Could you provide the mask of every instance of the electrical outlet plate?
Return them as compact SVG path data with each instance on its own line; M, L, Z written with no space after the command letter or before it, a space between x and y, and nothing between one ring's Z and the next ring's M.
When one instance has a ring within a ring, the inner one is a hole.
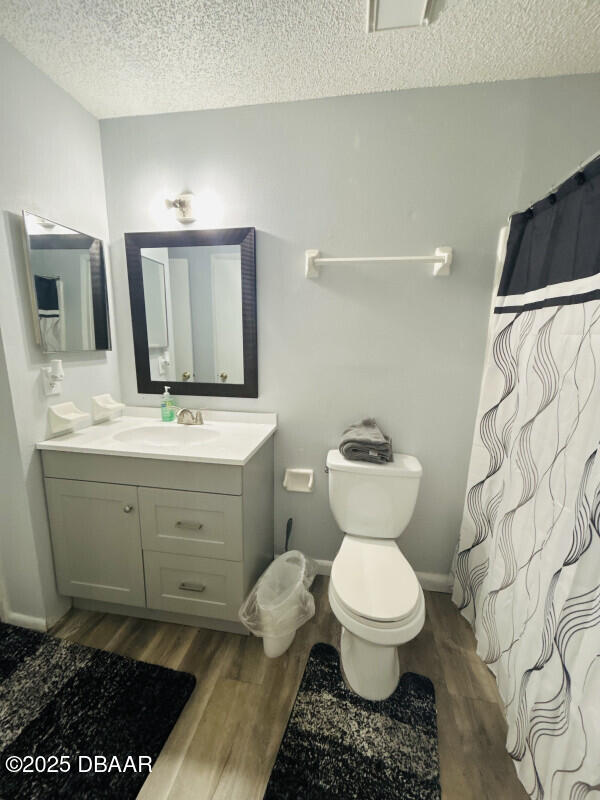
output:
M53 396L60 395L62 390L62 380L56 380L52 374L52 369L49 365L48 367L42 367L41 370L42 381L44 392L46 396Z

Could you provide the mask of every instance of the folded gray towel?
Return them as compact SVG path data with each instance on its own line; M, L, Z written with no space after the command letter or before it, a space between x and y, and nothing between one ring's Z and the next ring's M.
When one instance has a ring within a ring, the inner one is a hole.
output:
M340 452L346 459L351 460L365 461L375 463L384 463L393 461L392 442L380 429L374 419L366 419L361 422L352 425L344 431L339 447Z

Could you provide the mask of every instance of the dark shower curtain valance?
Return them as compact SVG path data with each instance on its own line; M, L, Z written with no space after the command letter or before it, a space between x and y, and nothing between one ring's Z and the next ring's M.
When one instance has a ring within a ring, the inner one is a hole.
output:
M581 302L600 298L600 156L568 179L552 193L525 211L512 216L505 262L494 310L496 314Z

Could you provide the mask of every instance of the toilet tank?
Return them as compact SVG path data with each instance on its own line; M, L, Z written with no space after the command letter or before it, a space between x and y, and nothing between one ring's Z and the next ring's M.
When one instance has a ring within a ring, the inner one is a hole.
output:
M397 538L406 528L412 516L416 502L422 473L421 463L413 456L395 453L393 462L382 464L346 460L338 450L330 450L326 461L329 477L329 499L332 512L339 527L344 533L375 538Z

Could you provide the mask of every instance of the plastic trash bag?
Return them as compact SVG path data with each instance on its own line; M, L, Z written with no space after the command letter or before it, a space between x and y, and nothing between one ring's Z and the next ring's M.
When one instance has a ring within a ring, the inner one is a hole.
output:
M315 600L309 590L316 574L316 562L295 549L281 555L273 561L258 581L241 607L239 613L240 620L253 634L264 639L265 653L272 658L286 651L293 640L296 630L315 615Z

